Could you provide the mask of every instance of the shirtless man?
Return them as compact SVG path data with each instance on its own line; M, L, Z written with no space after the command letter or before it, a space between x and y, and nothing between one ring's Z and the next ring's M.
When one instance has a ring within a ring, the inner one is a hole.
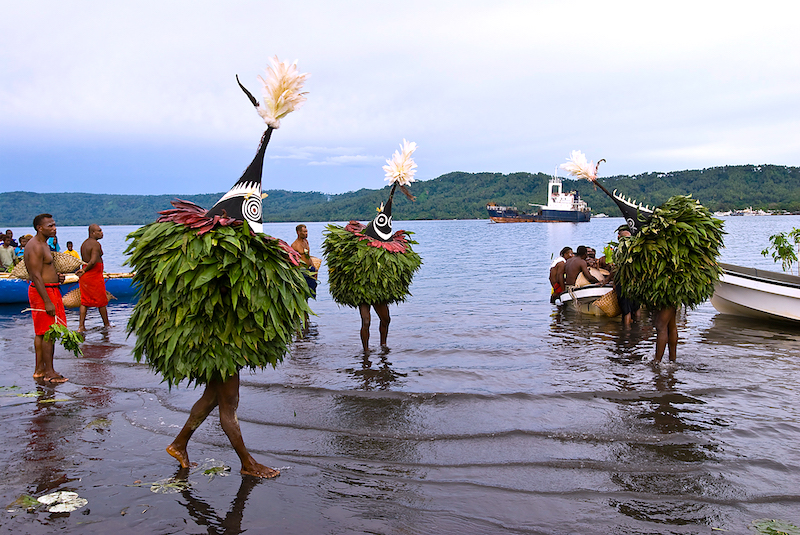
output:
M58 323L66 326L66 317L58 283L63 283L64 275L57 273L47 240L56 235L56 225L51 214L38 214L32 222L37 234L25 244L24 259L31 282L29 289L29 300L32 311L35 335L34 342L36 361L33 377L43 382L52 383L62 383L68 380L54 370L53 362L55 345L54 341L46 341L43 336L52 324Z
M300 224L296 226L297 238L292 244L291 247L300 254L301 259L312 273L316 272L316 268L313 263L310 256L310 248L308 240L308 231L306 225ZM317 282L316 277L303 273L305 279L313 298L316 298L316 292ZM308 315L306 312L302 335L307 335L309 327Z
M103 277L103 251L99 241L104 236L100 225L93 224L88 227L88 237L81 246L81 256L85 265L76 272L79 278L81 301L79 315L79 325L78 332L85 333L85 319L89 307L97 307L106 328L110 326L107 311L108 300Z
M551 303L554 303L557 298L566 290L565 281L565 269L566 261L575 255L570 247L564 247L560 252L560 256L555 260L551 266L549 278L553 291L551 298Z
M583 273L587 280L591 283L604 283L606 278L599 280L590 273L588 265L586 261L587 255L587 248L581 244L576 251L576 255L567 260L565 264L565 277L567 286L574 286L579 275L579 274Z
M308 266L313 269L314 267L309 254L310 250L308 239L308 231L306 225L300 224L296 226L297 238L292 244L291 247L300 254L302 261Z

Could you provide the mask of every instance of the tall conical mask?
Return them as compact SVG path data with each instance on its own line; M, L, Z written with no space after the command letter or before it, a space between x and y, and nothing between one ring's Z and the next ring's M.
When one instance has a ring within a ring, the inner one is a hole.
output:
M392 220L391 209L393 196L397 185L396 182L392 187L387 203L385 205L382 203L375 218L368 224L363 233L372 238L381 241L390 241L392 237Z
M592 162L587 161L586 156L580 151L574 150L566 163L561 164L561 168L569 172L570 175L588 180L598 187L611 198L619 208L628 225L632 234L636 234L641 228L643 223L647 223L654 213L650 208L637 203L617 194L615 189L613 194L602 185L597 178L597 174L600 163L606 161L603 159L599 160L596 165Z
M414 181L415 170L417 166L411 156L417 147L416 143L404 140L401 146L401 151L395 151L391 160L387 160L387 165L383 166L387 180L392 184L389 197L385 205L383 203L378 209L378 213L364 230L364 234L379 241L387 242L392 239L392 215L391 211L393 196L398 185L403 193L414 202L415 199L408 190L406 186Z
M256 155L241 177L227 193L205 214L209 217L222 216L247 221L251 229L258 233L263 233L262 210L262 175L265 152L273 130L279 128L281 119L301 106L305 99L305 92L300 91L308 75L298 73L296 63L281 62L276 56L270 59L271 65L267 68L266 79L259 77L263 85L262 90L264 101L263 106L242 84L236 76L237 84L247 96L268 127L263 135Z
M272 128L268 128L261 138L260 146L253 160L236 183L206 214L209 218L217 215L247 221L251 229L257 233L263 233L262 212L262 175L264 155L271 136Z
M636 235L643 225L647 223L651 218L654 212L649 208L626 199L615 191L610 195L620 210L630 230L631 234ZM607 193L606 188L601 188Z

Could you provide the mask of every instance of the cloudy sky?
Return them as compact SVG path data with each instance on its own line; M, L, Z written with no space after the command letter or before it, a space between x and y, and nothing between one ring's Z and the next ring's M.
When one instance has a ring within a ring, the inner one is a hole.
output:
M427 180L448 172L551 172L576 148L592 159L606 158L600 176L702 168L730 164L800 165L800 4L782 1L496 1L227 1L0 1L0 191L183 194L227 191L254 155L264 124L235 82L235 74L260 98L258 80L272 55L298 63L299 70L309 73L307 104L286 118L272 137L265 162L264 188L335 193L383 186L382 166L404 139L417 142L418 179Z

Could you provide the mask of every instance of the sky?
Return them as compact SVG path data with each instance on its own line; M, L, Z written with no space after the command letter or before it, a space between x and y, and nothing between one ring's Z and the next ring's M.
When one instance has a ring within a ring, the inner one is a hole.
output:
M281 121L268 146L262 188L337 193L384 186L383 164L405 139L416 142L417 180L429 180L449 172L551 172L577 148L592 160L605 159L599 177L747 164L800 165L800 3L781 1L478 1L206 1L0 1L0 191L187 194L226 192L252 160L265 125L236 83L235 76L260 100L259 80L273 55L292 62L309 75L307 103Z

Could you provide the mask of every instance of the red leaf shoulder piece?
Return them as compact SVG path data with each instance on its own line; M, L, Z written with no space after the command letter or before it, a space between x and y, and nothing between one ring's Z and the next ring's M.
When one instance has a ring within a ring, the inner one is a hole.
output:
M218 226L234 226L243 224L241 220L216 215L212 217L205 216L206 210L191 201L177 199L170 202L175 208L159 212L160 216L156 222L172 222L184 225L197 231L197 235L200 236L212 230ZM290 262L297 267L300 263L300 255L285 242L279 239L263 234L262 237L267 240L277 240L279 246L287 255ZM255 235L251 229L251 235Z
M406 253L408 246L404 230L399 230L394 233L390 241L384 242L377 240L363 234L363 230L367 227L356 220L351 220L345 228L345 230L350 232L357 236L361 240L369 240L368 245L378 248L382 248L390 252L402 254Z

